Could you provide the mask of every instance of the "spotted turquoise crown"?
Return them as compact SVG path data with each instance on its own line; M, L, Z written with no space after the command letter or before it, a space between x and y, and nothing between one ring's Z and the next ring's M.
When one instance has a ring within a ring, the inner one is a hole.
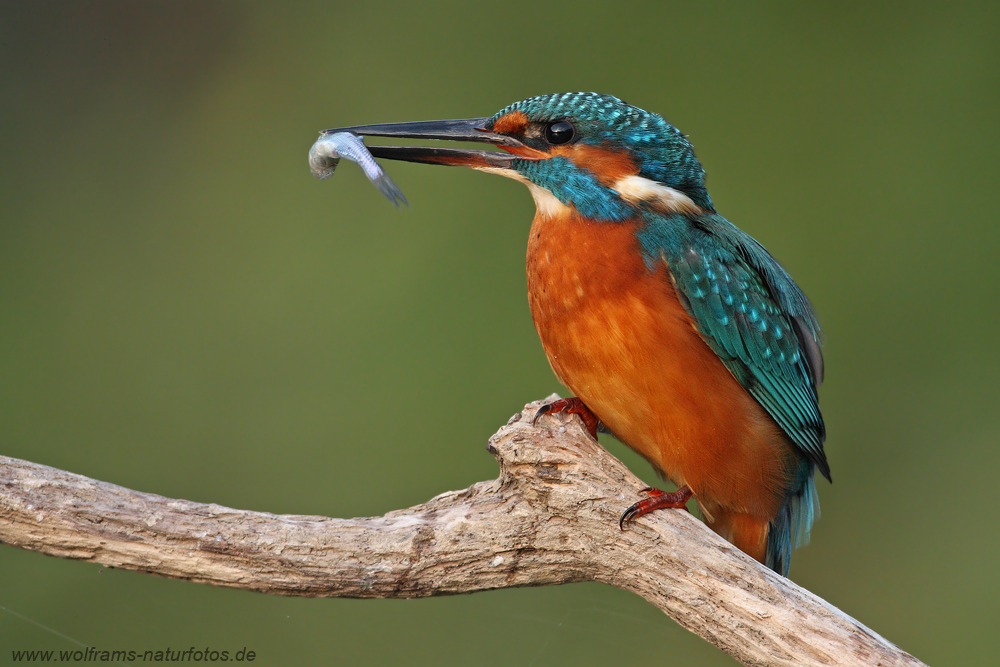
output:
M689 196L694 202L707 211L715 210L704 184L705 172L695 155L693 147L683 133L660 116L629 104L614 96L595 93L565 93L532 97L507 106L490 118L486 125L489 130L499 118L513 112L522 112L532 123L547 123L559 120L567 120L573 124L577 134L576 142L593 145L605 145L627 150L640 169L639 176L664 184ZM542 151L548 147L538 146Z

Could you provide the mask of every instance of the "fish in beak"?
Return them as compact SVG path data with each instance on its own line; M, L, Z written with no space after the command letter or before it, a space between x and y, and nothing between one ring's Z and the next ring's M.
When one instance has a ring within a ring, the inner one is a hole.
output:
M345 132L361 136L391 137L489 143L505 148L524 148L523 144L515 138L490 131L485 128L488 118L428 121L365 125L324 130L321 134L321 138L326 135ZM520 156L504 152L435 147L409 146L369 146L368 149L373 157L413 162L467 167L482 170L510 169L511 162Z

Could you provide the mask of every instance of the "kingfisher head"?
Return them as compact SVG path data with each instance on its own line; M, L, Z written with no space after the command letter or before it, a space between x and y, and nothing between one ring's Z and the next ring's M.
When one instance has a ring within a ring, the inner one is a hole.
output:
M369 150L377 157L427 163L464 166L513 178L529 186L540 214L577 213L593 220L620 221L633 218L641 210L693 214L714 210L704 184L704 172L687 138L659 115L640 109L612 96L593 93L568 93L533 97L514 103L487 118L371 125L332 129L325 132L352 132L359 135L468 141L492 143L506 152L410 146L369 146Z

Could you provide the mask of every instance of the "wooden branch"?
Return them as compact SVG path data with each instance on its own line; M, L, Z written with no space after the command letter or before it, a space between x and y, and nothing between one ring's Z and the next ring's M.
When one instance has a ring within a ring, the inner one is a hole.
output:
M501 465L498 479L440 495L423 504L374 518L346 519L251 512L147 494L29 462L0 456L0 542L54 556L82 560L179 579L281 595L386 598L408 598L581 581L601 581L639 594L681 624L747 665L830 666L923 665L912 657L828 603L748 558L684 511L660 511L638 520L629 531L620 531L617 519L645 485L588 435L577 418L545 417L535 427L529 421L540 403L532 403L490 439L488 448Z

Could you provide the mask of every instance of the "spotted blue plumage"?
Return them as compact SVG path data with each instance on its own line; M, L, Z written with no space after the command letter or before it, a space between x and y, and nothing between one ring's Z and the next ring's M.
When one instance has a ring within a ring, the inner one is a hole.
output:
M531 121L548 122L561 119L570 119L575 126L580 142L595 145L605 144L629 150L640 169L640 175L686 193L696 204L706 209L713 209L712 201L704 185L704 171L694 154L692 146L681 132L660 116L631 105L613 96L594 93L568 93L528 98L504 108L486 122L489 130L499 118L515 111L521 112Z
M639 168L639 176L675 189L689 197L702 212L668 214L623 199L588 170L562 158L517 161L511 166L587 218L611 224L639 220L637 238L651 271L665 263L680 298L702 337L746 390L764 407L801 453L783 505L769 527L766 564L786 575L792 546L807 542L811 525L819 512L813 476L817 467L828 480L831 472L823 449L825 427L818 405L817 389L823 374L819 327L808 300L788 274L758 242L716 213L704 184L704 172L687 138L661 117L625 103L615 97L590 93L571 93L530 98L501 109L486 125L516 110L533 122L572 121L580 142L626 149Z

